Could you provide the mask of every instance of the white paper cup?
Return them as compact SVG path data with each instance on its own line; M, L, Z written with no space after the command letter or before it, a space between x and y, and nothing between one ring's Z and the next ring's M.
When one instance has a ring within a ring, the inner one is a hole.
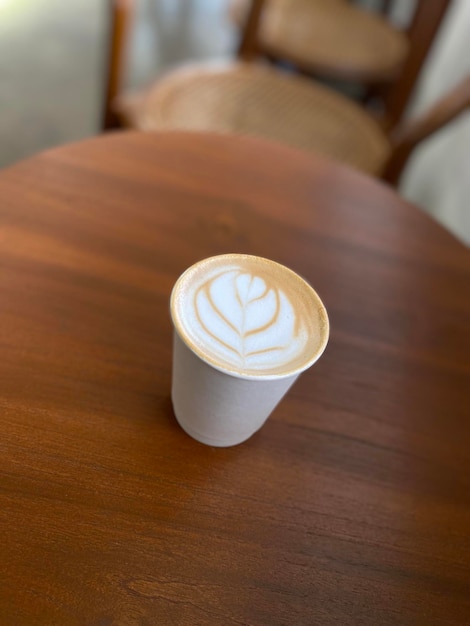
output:
M236 445L250 438L264 423L299 375L313 364L322 354L328 341L329 327L326 311L319 297L309 284L292 271L272 261L247 255L229 254L202 260L189 268L177 281L172 292L170 307L174 330L172 386L172 402L177 421L190 436L207 445L222 447Z

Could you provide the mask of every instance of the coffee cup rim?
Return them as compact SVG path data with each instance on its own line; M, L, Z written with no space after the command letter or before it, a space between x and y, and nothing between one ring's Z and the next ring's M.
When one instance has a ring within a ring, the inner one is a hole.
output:
M279 380L297 376L308 369L319 360L325 350L329 340L330 326L328 314L325 306L319 295L309 282L297 273L286 266L271 259L259 256L240 253L227 253L203 258L188 267L179 277L173 287L170 298L170 314L175 331L184 344L205 363L214 369L233 377L246 380ZM311 357L296 367L291 367L279 372L262 371L258 372L244 372L228 365L222 365L203 351L187 330L176 313L176 301L179 288L187 276L202 264L215 260L235 261L240 258L244 259L261 261L282 268L282 271L289 273L294 276L297 281L301 281L310 292L318 307L319 314L322 319L323 326L321 336L321 341L318 348Z

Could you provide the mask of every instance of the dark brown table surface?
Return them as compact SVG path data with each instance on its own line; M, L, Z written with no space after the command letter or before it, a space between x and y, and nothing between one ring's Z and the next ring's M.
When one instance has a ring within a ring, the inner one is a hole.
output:
M161 135L119 134L53 150L0 173L0 624L12 625L293 625L470 624L470 252L422 212L382 185L333 163L259 140L170 133ZM226 252L253 253L284 263L308 279L319 292L329 311L332 333L325 356L298 382L258 435L238 447L220 450L196 443L176 425L169 398L171 371L171 327L167 303L173 283L185 268L203 257Z

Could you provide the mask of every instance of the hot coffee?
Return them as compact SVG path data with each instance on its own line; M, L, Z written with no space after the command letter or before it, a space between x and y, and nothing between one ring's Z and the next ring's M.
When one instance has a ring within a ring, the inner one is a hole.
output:
M271 378L289 376L304 370L320 357L327 343L329 327L327 313L319 297L309 284L291 270L275 262L259 257L240 254L227 254L206 259L190 267L178 280L173 290L171 301L171 313L176 330L185 343L202 359L217 369L242 377Z

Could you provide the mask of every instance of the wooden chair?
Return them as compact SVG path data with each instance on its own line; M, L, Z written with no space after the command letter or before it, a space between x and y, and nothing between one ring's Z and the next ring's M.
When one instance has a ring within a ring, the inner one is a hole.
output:
M105 118L108 128L118 121L130 127L142 130L186 129L259 135L339 160L367 173L395 184L409 155L418 143L459 115L470 105L470 78L466 79L422 117L412 122L395 126L389 134L360 106L334 91L305 78L285 73L270 67L240 62L217 65L208 63L188 65L168 74L147 90L139 94L115 98L120 82L120 73L124 63L125 35L129 22L132 0L116 0L112 36Z
M365 94L375 97L379 96L383 102L383 114L387 124L394 124L402 115L421 67L448 6L451 0L418 0L410 27L403 32L392 26L384 16L366 10L349 0L232 0L232 16L242 30L241 42L239 52L242 60L251 60L261 55L273 61L283 60L291 63L303 73L315 76L355 82L368 87ZM390 7L390 0L385 0L382 7L384 15Z

